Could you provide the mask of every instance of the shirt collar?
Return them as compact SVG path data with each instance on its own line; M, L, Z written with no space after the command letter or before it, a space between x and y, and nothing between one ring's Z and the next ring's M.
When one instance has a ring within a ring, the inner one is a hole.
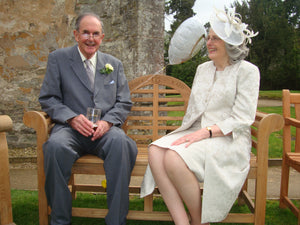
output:
M97 52L92 56L93 57L89 59L91 62L94 68L96 68L97 54ZM78 46L78 50L80 55L83 62L84 63L86 59L86 58L82 53L79 48Z

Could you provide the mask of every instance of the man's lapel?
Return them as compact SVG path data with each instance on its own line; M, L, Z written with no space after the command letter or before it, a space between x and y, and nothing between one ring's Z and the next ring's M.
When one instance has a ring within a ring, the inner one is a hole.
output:
M98 51L97 58L96 68L95 75L95 80L94 95L98 95L97 94L100 90L100 88L104 82L105 74L101 74L100 71L100 70L104 68L105 64L104 58L103 55L100 51Z
M84 86L86 86L91 92L92 90L90 84L89 78L88 77L84 66L82 60L78 51L78 49L77 45L73 47L73 51L71 57L70 56L71 66L73 70L75 75L80 79Z

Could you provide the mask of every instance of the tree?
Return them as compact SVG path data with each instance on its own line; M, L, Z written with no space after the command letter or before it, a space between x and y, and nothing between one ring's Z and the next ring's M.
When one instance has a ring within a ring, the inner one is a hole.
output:
M194 15L196 15L195 14L192 8L194 5L195 0L166 0L165 3L165 13L168 15L173 15L175 20L172 24L171 26L171 30L170 34L174 34L175 31L182 22L188 18Z
M253 39L253 43L250 47L250 53L248 59L250 61L258 66L261 72L261 89L266 90L275 89L279 90L284 88L293 89L300 89L300 63L299 24L300 19L299 14L299 1L291 0L281 1L283 0L251 0L247 2L244 0L242 4L237 1L232 4L236 7L236 11L242 15L244 21L255 31L259 31L259 35Z

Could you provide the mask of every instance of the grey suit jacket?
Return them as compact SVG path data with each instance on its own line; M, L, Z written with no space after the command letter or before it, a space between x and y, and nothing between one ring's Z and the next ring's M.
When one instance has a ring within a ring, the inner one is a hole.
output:
M95 77L95 87L94 92L91 90L89 80L78 50L78 46L76 46L56 50L49 54L47 69L45 77L41 88L39 100L43 110L59 125L66 125L66 121L71 118L80 114L86 114L87 107L93 107L102 109L102 119L120 127L124 122L131 108L132 104L130 97L130 92L121 61L110 55L98 51L97 62ZM109 74L101 74L100 69L104 68L106 63L110 63L115 70Z

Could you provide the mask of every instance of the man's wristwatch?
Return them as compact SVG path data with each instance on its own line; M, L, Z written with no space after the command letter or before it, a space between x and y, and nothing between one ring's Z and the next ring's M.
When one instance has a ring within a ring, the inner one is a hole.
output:
M212 131L211 127L206 127L206 128L209 132L210 135L209 138L212 138Z

